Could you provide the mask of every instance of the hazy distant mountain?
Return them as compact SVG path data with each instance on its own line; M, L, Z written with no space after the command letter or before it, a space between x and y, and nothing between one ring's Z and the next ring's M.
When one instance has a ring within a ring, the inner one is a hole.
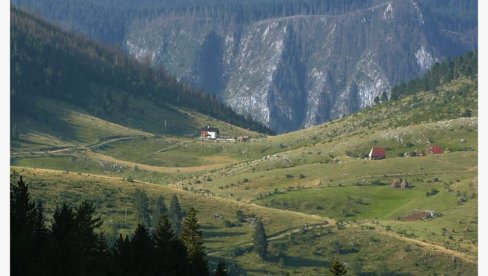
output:
M477 48L477 1L404 0L336 1L242 1L162 1L85 1L78 3L51 0L37 1L18 1L13 3L35 10L49 19L61 22L68 27L83 31L103 41L118 44L139 60L164 65L167 70L178 78L189 82L216 96L239 113L252 118L279 132L283 132L310 126L352 113L371 105L374 98L399 83L419 76L438 61Z

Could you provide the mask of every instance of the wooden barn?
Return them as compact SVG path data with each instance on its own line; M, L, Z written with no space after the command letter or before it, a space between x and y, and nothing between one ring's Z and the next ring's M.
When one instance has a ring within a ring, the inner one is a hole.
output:
M437 145L432 146L429 150L429 153L434 154L441 154L443 153L443 149L439 146Z
M373 147L370 152L368 156L369 158L369 160L376 160L385 159L385 152L386 152L385 148L381 147Z
M217 128L212 127L208 126L203 126L200 128L201 136L199 136L203 139L215 139L219 137L219 129Z

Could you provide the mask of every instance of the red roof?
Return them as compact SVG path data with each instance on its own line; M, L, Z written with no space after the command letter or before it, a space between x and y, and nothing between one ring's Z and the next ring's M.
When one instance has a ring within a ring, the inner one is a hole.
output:
M442 154L443 152L442 148L439 146L436 145L432 147L431 148L430 150L432 154Z
M385 148L379 147L374 147L371 149L370 156L371 157L380 157L384 158L385 156Z

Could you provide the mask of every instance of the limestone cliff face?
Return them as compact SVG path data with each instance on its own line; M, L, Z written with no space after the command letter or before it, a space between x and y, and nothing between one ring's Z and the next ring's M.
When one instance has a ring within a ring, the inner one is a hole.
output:
M371 105L375 97L399 83L419 76L437 61L477 48L477 0L454 1L440 0L350 0L346 1L290 0L178 0L154 0L134 1L126 0L70 1L48 0L11 0L14 4L26 7L66 27L83 32L104 42L119 44L138 60L164 65L171 74L214 95L240 113L258 120L278 132L284 132L324 122L359 110Z
M335 15L299 15L275 18L238 24L224 24L218 20L201 17L169 17L138 21L133 24L126 36L125 45L129 53L140 59L150 58L152 62L162 64L178 78L192 83L215 95L238 112L262 122L277 132L285 132L313 125L346 115L372 105L374 98L398 83L418 76L436 62L448 56L462 52L471 48L456 35L448 34L433 17L428 9L415 1L395 0L389 1L378 1L368 8Z

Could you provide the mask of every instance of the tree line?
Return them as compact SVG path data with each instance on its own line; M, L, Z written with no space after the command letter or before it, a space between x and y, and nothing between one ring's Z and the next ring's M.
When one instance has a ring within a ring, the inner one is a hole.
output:
M462 77L477 78L478 72L478 55L477 50L465 53L464 55L453 58L449 58L442 62L434 64L430 70L421 77L398 85L391 89L391 95L390 99L394 100L406 95L411 95L421 91L425 91L432 90L443 84ZM382 101L386 97L382 95Z
M178 81L167 73L162 66L154 68L148 63L141 63L124 53L121 49L104 46L85 37L69 33L38 18L15 8L11 8L11 64L11 109L13 114L30 112L32 116L36 116L36 96L43 96L60 100L82 107L96 116L109 117L113 113L125 114L130 105L130 99L143 98L163 108L172 109L176 107L187 108L226 122L263 133L273 133L270 129L238 114L212 96Z
M84 201L74 209L65 203L55 208L50 227L46 226L47 218L41 204L33 202L26 184L21 177L16 185L11 185L10 206L11 222L10 226L11 240L11 275L156 275L210 275L203 239L195 209L190 207L182 223L180 235L176 235L166 214L161 215L155 227L149 228L140 222L131 237L119 235L113 246L109 247L103 232L98 231L103 222L100 217L95 215L95 207L90 202ZM220 261L212 275L227 275L227 269L224 262Z

